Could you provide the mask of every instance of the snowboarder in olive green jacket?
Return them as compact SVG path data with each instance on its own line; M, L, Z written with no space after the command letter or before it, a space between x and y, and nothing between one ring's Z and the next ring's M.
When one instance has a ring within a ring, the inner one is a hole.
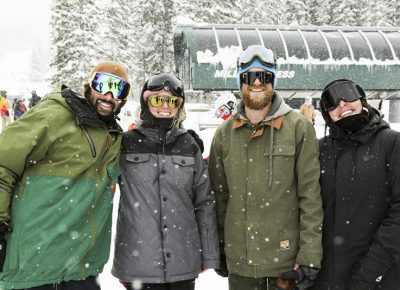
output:
M319 181L320 174L318 145L314 128L311 123L290 108L273 90L276 80L277 68L273 52L259 45L255 45L248 48L240 54L238 62L238 83L241 90L242 99L231 117L224 122L217 130L212 141L209 166L213 189L216 195L218 223L222 255L221 265L227 264L227 268L222 267L216 272L229 278L229 290L266 289L292 289L295 283L299 289L305 289L310 286L318 273L322 257L321 228L323 217Z
M67 289L75 284L74 289L101 289L95 279L108 259L111 236L112 203L113 199L112 183L116 183L119 175L119 154L122 131L115 118L126 101L130 90L130 86L127 73L124 67L117 63L106 61L95 65L89 82L84 85L84 98L63 85L49 94L39 103L18 120L10 125L0 136L0 289L22 289L40 286ZM109 83L117 85L109 87Z

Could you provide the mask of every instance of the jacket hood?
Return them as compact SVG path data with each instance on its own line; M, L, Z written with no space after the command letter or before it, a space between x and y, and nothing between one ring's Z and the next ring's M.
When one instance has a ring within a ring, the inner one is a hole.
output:
M89 102L87 98L85 98L67 87L68 86L62 85L50 94L46 96L47 99L51 99L57 102L63 106L69 109L75 117L78 125L88 125L101 126L107 128L111 131L115 131L122 132L122 128L118 124L115 119L108 122L107 123L100 119L96 111Z

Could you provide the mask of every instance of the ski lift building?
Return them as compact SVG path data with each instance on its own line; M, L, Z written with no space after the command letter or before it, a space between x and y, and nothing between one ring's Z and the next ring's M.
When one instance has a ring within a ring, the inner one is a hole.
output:
M367 92L367 97L373 99L400 98L400 28L333 27L303 26L224 25L180 25L175 28L174 35L174 45L176 73L183 81L187 91L238 91L236 76L237 70L236 66L238 54L244 49L253 44L260 44L273 50L276 54L279 67L278 80L276 90L285 98L302 98L306 96L319 97L324 86L335 79L345 78L350 79L360 84Z

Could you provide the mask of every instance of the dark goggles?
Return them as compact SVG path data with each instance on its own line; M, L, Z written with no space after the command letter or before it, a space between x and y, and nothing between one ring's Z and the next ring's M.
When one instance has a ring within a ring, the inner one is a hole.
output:
M178 96L184 98L184 90L183 85L180 79L170 74L166 73L158 73L160 74L153 75L147 82L147 90L154 91L165 90L170 91L176 96Z
M180 106L183 102L183 98L176 96L169 96L157 95L153 95L148 97L148 103L153 107L160 107L165 103L167 103L168 107L172 109L179 108Z
M104 95L111 91L114 98L118 100L123 100L127 98L129 94L130 90L130 85L118 76L111 74L103 72L94 73L89 84L91 88L99 93Z
M349 81L337 83L331 86L324 90L321 96L321 105L325 111L329 111L333 110L339 106L340 100L343 100L347 102L353 102L364 97L362 90L358 85Z
M240 77L241 84L245 84L250 85L254 84L255 80L257 79L264 85L269 84L273 82L273 75L271 72L263 71L248 71L246 72L241 74Z

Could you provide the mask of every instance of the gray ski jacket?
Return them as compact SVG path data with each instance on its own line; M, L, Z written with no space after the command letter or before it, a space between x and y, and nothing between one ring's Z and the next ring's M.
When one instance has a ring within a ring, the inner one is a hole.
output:
M112 274L121 280L130 281L137 279L144 283L167 283L195 278L203 269L219 267L219 252L214 195L212 194L207 166L202 157L200 149L192 136L183 129L173 129L169 131L153 128L146 128L140 126L131 131L124 133L120 162L122 175L120 181L121 197L120 201L115 252Z

